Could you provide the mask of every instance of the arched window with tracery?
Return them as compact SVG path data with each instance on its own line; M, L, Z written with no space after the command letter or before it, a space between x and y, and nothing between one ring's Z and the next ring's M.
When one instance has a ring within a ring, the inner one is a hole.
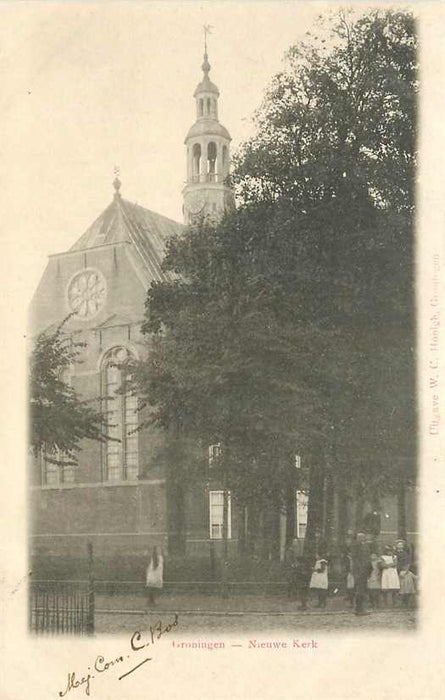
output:
M103 451L103 472L104 480L111 481L134 480L138 478L139 466L139 435L137 431L138 423L138 400L128 387L131 376L124 365L131 355L124 347L117 347L109 351L103 359L102 368L102 394L107 423L107 434L110 439L106 441Z

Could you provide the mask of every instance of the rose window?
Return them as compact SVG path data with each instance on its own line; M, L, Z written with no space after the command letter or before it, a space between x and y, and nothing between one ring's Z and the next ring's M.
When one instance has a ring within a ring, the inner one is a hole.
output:
M102 274L98 270L86 269L76 274L69 285L68 292L68 300L71 311L77 314L80 318L85 319L91 318L97 314L103 305L106 297L106 284L105 279Z

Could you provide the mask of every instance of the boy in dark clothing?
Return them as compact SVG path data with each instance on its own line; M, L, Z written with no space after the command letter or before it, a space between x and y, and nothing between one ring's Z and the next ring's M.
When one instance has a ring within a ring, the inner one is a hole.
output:
M357 531L356 540L351 549L352 565L352 573L354 577L355 585L355 615L364 615L368 614L364 608L365 598L367 591L367 584L368 578L372 570L371 561L371 556L373 548L370 543L366 542L366 534L362 531Z
M294 582L296 594L300 601L300 605L299 610L307 610L307 601L309 593L309 584L312 572L312 561L311 557L305 556L299 556L297 559L293 574L294 576Z

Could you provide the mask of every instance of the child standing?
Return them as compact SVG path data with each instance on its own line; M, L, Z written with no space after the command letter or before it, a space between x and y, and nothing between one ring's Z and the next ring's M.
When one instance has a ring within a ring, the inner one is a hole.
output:
M372 570L368 578L367 583L367 587L371 605L375 609L378 607L381 588L381 580L380 582L381 574L379 564L379 556L375 553L371 553L371 564Z
M400 594L402 602L402 606L409 608L414 607L414 603L416 591L417 576L407 567L407 568L401 570L399 574L400 586Z
M400 539L396 541L395 548L395 552L397 567L397 572L400 574L401 571L409 569L411 564L411 556L406 542Z
M303 611L307 610L307 601L309 590L309 584L311 577L311 572L312 570L310 557L306 556L300 556L298 558L295 578L297 594L300 601L300 605L299 610Z
M343 563L346 574L346 597L352 608L354 604L355 590L355 583L354 576L352 572L352 557L349 551L347 551L344 556Z
M163 557L157 546L155 546L149 561L146 573L146 585L148 604L154 607L155 603L155 593L163 588Z
M318 602L317 606L323 609L326 607L326 603L328 590L328 560L322 557L317 554L315 564L313 568L309 588L318 594Z
M400 583L396 565L397 567L396 557L393 555L391 547L387 545L384 549L384 554L380 557L379 566L382 570L381 581L381 586L382 594L384 597L385 604L388 605L389 596L391 595L393 607L396 603L396 598L400 589Z

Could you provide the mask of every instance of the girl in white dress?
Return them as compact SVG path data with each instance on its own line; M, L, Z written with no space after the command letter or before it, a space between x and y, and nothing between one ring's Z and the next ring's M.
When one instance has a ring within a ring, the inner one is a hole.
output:
M149 561L146 573L146 585L148 605L153 607L155 604L155 593L163 588L163 557L158 547L155 546Z
M387 545L384 549L384 553L380 558L379 568L382 570L381 583L382 596L387 606L391 594L393 607L396 603L396 599L400 589L400 583L397 571L397 561L394 555L391 547Z
M328 590L328 563L327 559L319 557L317 553L317 555L310 582L310 589L318 594L318 607L325 609Z

